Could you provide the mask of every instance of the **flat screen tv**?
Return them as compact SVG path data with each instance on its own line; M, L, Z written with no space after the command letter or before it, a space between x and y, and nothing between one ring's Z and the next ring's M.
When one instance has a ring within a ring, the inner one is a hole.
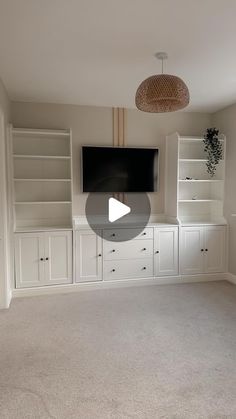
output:
M83 192L153 192L157 191L158 179L158 158L159 150L155 148L106 147L82 146L82 184Z

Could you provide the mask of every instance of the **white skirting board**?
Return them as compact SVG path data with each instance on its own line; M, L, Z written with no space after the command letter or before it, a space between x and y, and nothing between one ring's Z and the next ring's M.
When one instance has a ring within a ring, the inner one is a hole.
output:
M220 273L216 274L182 275L170 277L165 277L137 279L120 280L112 281L91 282L87 283L78 283L62 285L57 285L40 287L34 288L16 289L12 290L13 298L23 297L44 295L61 294L84 291L93 290L98 290L107 289L128 287L137 286L179 284L185 283L204 282L224 280L229 280L228 277L229 274L225 273Z
M226 274L227 278L226 276L227 281L229 281L231 283L236 285L236 275L229 273Z
M12 290L9 290L7 293L6 299L5 299L4 303L0 303L0 310L4 309L8 309L10 306L11 301L13 296L11 295L13 294Z

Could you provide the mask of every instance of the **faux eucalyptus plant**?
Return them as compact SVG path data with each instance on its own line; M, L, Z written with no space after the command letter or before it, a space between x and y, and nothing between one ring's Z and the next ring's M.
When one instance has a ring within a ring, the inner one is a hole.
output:
M223 153L223 149L222 144L219 139L218 136L219 132L220 131L215 128L208 128L205 133L203 142L204 142L205 147L204 148L205 153L206 151L208 161L207 161L206 165L207 167L207 171L211 177L215 176L216 168L222 158Z

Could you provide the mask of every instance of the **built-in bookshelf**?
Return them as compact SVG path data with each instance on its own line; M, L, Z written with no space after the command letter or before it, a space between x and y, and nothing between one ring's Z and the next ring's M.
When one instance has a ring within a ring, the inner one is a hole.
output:
M72 228L72 163L71 134L71 130L43 130L15 128L11 128L13 168L13 187L14 223L15 231L30 230L50 228Z
M166 148L166 190L165 203L167 215L177 219L181 224L210 223L220 222L225 223L223 213L224 191L225 167L225 150L226 142L223 134L220 138L223 148L223 157L218 166L214 177L210 177L207 171L207 157L204 148L203 138L195 137L183 137L176 133L167 137Z

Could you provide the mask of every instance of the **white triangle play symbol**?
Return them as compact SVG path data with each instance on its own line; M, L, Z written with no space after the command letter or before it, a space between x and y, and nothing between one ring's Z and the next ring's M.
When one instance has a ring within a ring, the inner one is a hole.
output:
M121 218L131 212L131 208L128 206L122 203L116 199L114 198L109 198L109 205L108 218L110 222L113 222Z

